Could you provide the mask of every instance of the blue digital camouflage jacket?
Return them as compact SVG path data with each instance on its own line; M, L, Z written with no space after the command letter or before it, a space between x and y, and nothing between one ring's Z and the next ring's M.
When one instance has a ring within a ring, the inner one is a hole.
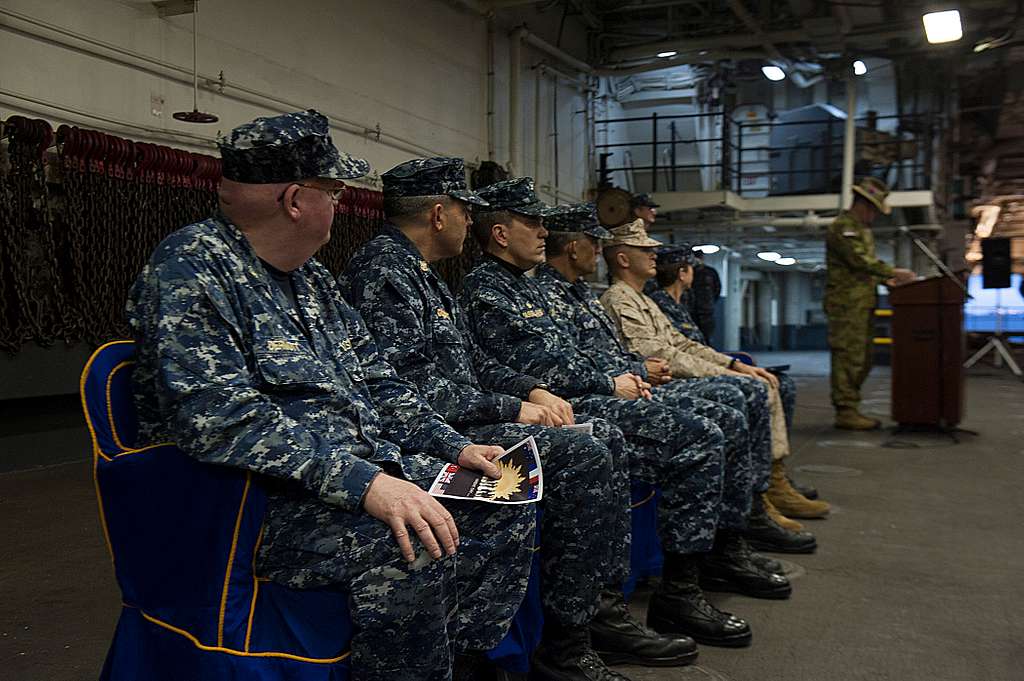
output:
M446 424L382 358L361 318L343 299L329 271L312 259L290 274L301 310L297 313L270 276L241 232L222 215L178 230L159 245L131 291L126 311L137 343L137 364L134 375L141 441L172 441L198 460L233 466L297 484L320 500L350 510L358 509L371 480L382 469L415 480L430 477L438 468L438 458L453 462L469 441Z
M541 380L509 368L482 351L469 332L462 309L445 283L421 256L415 245L394 225L387 225L379 235L367 243L353 256L339 282L346 298L361 312L386 360L403 376L417 385L421 394L447 422L457 427L478 424L515 422L523 401Z
M693 320L684 298L677 303L666 290L656 287L647 294L658 306L678 331L692 340L707 346L707 342L703 333Z
M594 358L596 362L614 375L630 372L646 378L647 373L643 357L626 349L618 330L592 291L588 283L583 278L571 283L556 269L545 263L537 267L536 282L545 294L550 314L562 326L565 333L575 338L578 347Z
M552 387L552 392L564 398L569 398L592 394L612 395L614 391L613 376L621 372L611 372L578 346L573 338L565 333L550 314L546 295L534 279L516 271L494 257L486 257L465 279L460 297L462 304L468 315L468 326L481 347L516 370L536 376Z

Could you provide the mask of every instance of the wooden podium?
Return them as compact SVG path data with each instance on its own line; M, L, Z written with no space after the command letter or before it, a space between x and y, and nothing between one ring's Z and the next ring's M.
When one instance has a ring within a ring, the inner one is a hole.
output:
M965 342L963 307L966 294L954 283L942 275L894 288L890 291L889 299L894 311L892 335L892 419L902 426L933 426L945 429L955 428L963 418Z

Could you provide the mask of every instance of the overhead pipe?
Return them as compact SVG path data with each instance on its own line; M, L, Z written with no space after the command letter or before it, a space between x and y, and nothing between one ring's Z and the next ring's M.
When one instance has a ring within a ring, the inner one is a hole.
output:
M675 57L667 58L654 57L644 62L629 61L618 64L607 64L595 69L594 74L600 76L625 76L665 69L675 66L691 65L701 63L710 63L724 60L739 61L747 59L765 59L768 55L762 50L732 50L728 51L718 50L702 50L698 52L682 53Z
M806 88L824 80L824 75L818 75L808 78L795 67L791 61L780 52L769 35L764 32L759 22L748 11L741 0L726 0L733 14L751 31L753 36L759 40L762 47L769 56L783 66L795 84L801 88Z
M517 31L512 33L509 50L510 72L509 76L508 151L508 170L513 177L522 170L522 162L519 145L521 123L520 118L520 78L522 67L522 41Z
M487 30L487 39L486 46L487 56L486 93L487 110L486 115L487 154L489 161L494 162L495 158L496 135L495 126L495 42L495 21L493 15L489 15L486 22Z
M513 40L518 40L526 43L583 73L592 74L594 70L590 64L575 57L555 46L549 43L530 31L524 26L520 26L512 32Z
M192 84L193 70L131 50L4 8L0 8L0 17L4 16L82 43L86 46L57 39L40 31L14 27L7 24L1 27L92 56L117 63L184 84ZM235 100L266 107L268 102L284 112L308 108L308 104L298 103L236 83L225 80L221 77L199 74L200 86L204 89ZM411 140L380 130L378 125L371 126L330 112L323 112L338 128L347 133L362 136L372 135L380 144L419 155L444 156L442 152L422 146Z
M844 127L843 161L842 170L840 202L839 210L845 210L850 207L852 200L852 188L854 177L856 126L855 122L857 99L857 91L855 78L852 74L848 74L845 80L847 93L847 115Z
M681 54L698 52L702 50L731 50L761 46L766 40L770 43L783 43L807 41L809 36L802 30L787 30L761 34L744 33L693 39L677 40L668 40L645 44L627 46L611 50L610 56L618 61L649 58L660 52L675 51Z
M535 68L534 79L534 100L533 133L534 143L533 147L534 159L534 165L533 178L536 183L540 183L541 179L540 174L541 165L540 161L541 143L540 127L541 115L541 80L543 72Z

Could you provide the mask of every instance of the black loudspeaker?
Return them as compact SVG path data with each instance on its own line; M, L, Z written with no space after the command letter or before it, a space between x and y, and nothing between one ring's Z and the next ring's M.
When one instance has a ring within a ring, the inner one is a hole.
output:
M1008 288L1011 284L1011 275L1010 238L986 238L981 241L982 248L983 288L990 289Z

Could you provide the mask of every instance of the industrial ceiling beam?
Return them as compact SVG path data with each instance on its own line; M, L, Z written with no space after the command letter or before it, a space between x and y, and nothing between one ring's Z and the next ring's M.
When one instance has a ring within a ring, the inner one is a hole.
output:
M646 44L629 46L611 50L609 57L610 62L620 62L653 57L660 52L676 51L680 54L696 54L703 50L730 50L757 47L766 41L773 44L807 41L807 35L801 30L787 30L765 33L759 36L748 33L722 35L699 38L684 38L665 40Z

